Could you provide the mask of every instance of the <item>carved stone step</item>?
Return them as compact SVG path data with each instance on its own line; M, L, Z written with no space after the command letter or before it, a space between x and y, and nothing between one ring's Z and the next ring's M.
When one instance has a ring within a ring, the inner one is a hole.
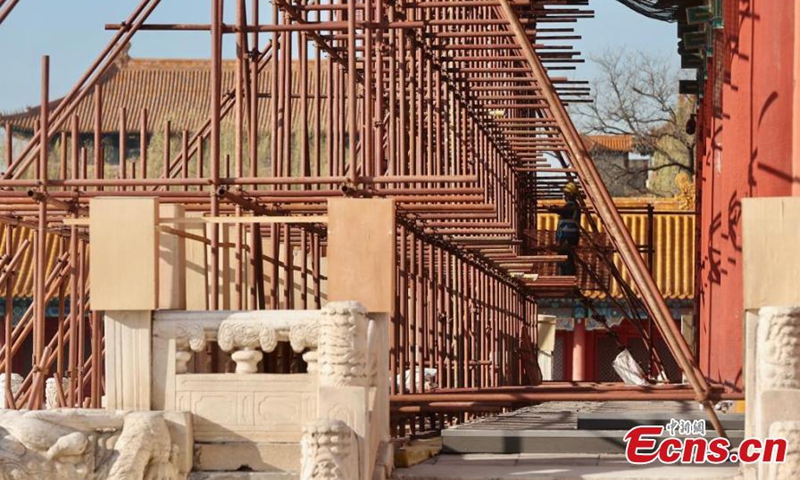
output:
M195 443L194 452L194 470L198 472L237 472L243 470L250 472L278 473L282 474L299 472L301 458L300 445L296 443L265 443L243 442L230 442L226 443Z
M189 475L188 480L299 480L299 474L294 473L276 472L194 472Z

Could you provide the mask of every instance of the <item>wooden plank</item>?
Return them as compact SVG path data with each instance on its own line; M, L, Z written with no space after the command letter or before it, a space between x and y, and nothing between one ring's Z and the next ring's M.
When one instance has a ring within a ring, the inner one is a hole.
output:
M742 198L742 231L744 294L743 310L755 310L766 306L787 307L800 305L800 241L800 197L791 197L785 198L774 197L770 198Z
M257 223L268 224L303 224L328 223L328 217L323 215L315 216L293 217L287 216L248 216L236 217L230 216L174 218L168 217L159 219L161 224L176 224L193 225L209 223L216 224L253 224ZM89 218L64 218L62 222L66 226L89 226L90 223Z
M555 351L556 325L556 317L548 315L538 315L537 320L537 339L538 349L542 351L551 352Z
M90 200L90 236L91 240L90 259L90 280L92 288L92 310L153 310L157 308L158 300L158 238L156 227L158 216L158 200L154 198L96 198Z
M66 226L90 226L90 218L64 218L62 223Z
M206 222L214 224L253 224L257 223L270 224L301 224L328 223L328 216L287 217L273 216L254 216L232 217L229 216L225 217L203 217Z
M352 300L360 302L370 313L391 313L394 305L395 287L395 269L396 235L395 202L390 199L349 199L341 198L328 200L328 301L341 301Z

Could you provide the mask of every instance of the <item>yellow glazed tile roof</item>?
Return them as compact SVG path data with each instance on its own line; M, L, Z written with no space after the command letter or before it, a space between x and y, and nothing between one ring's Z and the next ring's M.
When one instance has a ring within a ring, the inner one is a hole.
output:
M633 136L629 135L588 135L583 137L586 147L590 150L603 150L629 153L634 150Z
M668 299L693 299L695 282L695 216L690 214L656 213L654 220L654 240L655 244L653 276L664 297ZM637 245L647 245L647 215L643 213L622 213L623 219ZM557 216L552 214L539 215L538 229L556 230ZM624 268L619 258L615 257L614 262L620 270L625 280L630 280L630 276ZM619 285L612 280L611 293L615 296L621 296ZM597 298L604 296L599 292L587 292L588 297ZM589 228L585 216L582 221L584 228Z

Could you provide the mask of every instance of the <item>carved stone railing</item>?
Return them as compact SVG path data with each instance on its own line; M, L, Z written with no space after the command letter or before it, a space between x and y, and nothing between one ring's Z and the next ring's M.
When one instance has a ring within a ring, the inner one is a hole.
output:
M153 328L153 367L152 404L154 409L176 409L194 413L197 439L204 442L254 441L259 442L299 442L304 424L316 417L316 354L320 311L181 312L170 311L155 313ZM259 373L258 365L266 353L274 351L282 341L288 343L296 353L301 353L308 366L307 373L286 375L282 374ZM188 365L194 354L204 351L210 343L216 343L222 351L228 352L236 364L235 373L190 373Z
M360 304L353 302L332 302L320 311L182 312L159 312L154 315L152 361L152 409L188 411L193 414L196 440L203 443L228 442L294 443L302 446L301 479L387 479L392 467L392 455L389 434L389 386L388 315L369 315ZM307 373L283 374L260 373L258 365L266 353L274 351L281 342L287 342L308 363ZM189 363L195 353L204 351L213 341L236 362L235 373L190 373Z
M222 350L233 353L232 357L237 364L236 373L256 373L255 367L263 358L263 352L269 353L275 350L279 342L288 342L296 353L304 353L304 359L309 365L309 371L316 369L316 354L319 318L322 311L307 310L301 311L193 312L173 311L157 312L155 316L154 335L162 339L175 340L176 373L187 373L187 365L194 353L203 351L209 342L217 342Z

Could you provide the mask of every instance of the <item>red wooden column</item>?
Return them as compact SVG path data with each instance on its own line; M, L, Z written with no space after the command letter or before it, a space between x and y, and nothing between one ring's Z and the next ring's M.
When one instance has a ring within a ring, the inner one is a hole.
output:
M576 318L574 321L573 342L572 353L572 381L584 381L586 378L585 367L586 345L586 328L585 319Z

